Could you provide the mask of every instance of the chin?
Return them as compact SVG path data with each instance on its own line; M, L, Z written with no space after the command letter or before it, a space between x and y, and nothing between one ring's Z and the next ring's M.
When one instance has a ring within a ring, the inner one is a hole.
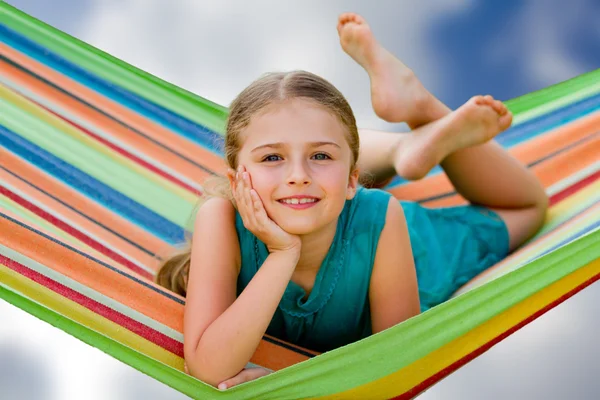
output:
M305 235L313 233L323 227L321 223L318 223L311 218L296 218L292 219L288 218L284 218L284 221L278 224L283 230L293 235Z

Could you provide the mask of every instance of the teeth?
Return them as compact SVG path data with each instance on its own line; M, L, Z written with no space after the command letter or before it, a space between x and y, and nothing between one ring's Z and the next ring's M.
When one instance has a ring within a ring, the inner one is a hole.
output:
M308 198L296 199L298 198L294 198L290 199L286 199L280 200L283 202L287 204L299 204L312 203L316 202L316 199Z

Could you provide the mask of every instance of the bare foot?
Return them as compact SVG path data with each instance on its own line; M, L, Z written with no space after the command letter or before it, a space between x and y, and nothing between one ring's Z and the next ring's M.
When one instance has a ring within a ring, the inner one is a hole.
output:
M445 117L413 131L413 135L407 135L399 144L394 155L394 165L397 173L406 179L415 180L423 178L436 165L449 155L458 150L482 144L492 139L501 132L507 129L512 124L512 115L503 103L489 96L475 96L459 108Z
M343 50L367 71L371 84L371 92L373 109L378 116L389 122L406 122L409 126L414 127L440 117L440 110L435 108L441 105L433 95L426 90L410 69L377 42L369 26L361 16L353 13L344 13L339 18L337 28ZM448 109L444 109L441 115L445 115Z

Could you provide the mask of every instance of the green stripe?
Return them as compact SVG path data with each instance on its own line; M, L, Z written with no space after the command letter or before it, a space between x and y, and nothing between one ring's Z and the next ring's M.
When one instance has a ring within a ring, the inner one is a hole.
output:
M218 394L219 398L249 399L254 398L269 399L314 397L343 392L389 375L427 355L485 322L594 260L600 256L600 229L574 242L494 281L447 302L401 324L368 338L295 365L256 381L233 388L225 392L219 392L189 376L159 362L8 289L5 285L0 285L0 297L14 305L172 387L193 398L206 399Z
M597 75L597 81L592 83L588 86L584 86L577 91L572 93L568 93L563 96L525 111L520 112L516 114L513 120L513 125L519 124L534 118L542 116L556 110L600 93L600 76Z
M0 297L6 301L36 317L62 330L86 343L102 351L152 377L195 399L207 399L213 397L218 391L194 378L143 354L109 337L103 335L28 298L14 291L0 283ZM228 393L227 395L218 397L225 399L235 398Z
M11 29L18 32L55 53L95 74L100 77L183 116L216 132L222 133L228 109L198 96L130 65L26 14L4 2L0 2L0 10L3 15L2 23Z
M146 177L118 163L108 155L94 150L90 147L39 119L0 96L0 109L5 110L0 115L0 123L19 135L73 166L157 213L182 227L186 227L193 209L194 205L162 187Z
M600 229L487 284L448 301L426 312L385 331L262 378L261 383L252 393L258 398L267 399L292 398L296 396L315 397L340 393L385 377L407 366L469 332L499 314L600 257Z
M514 115L520 114L564 98L568 98L581 91L585 96L589 96L600 93L600 69L580 75L571 79L525 95L504 102ZM576 101L582 98L572 99L570 101Z
M76 64L99 76L208 128L216 132L223 133L228 109L158 78L58 30L4 3L0 3L0 7L5 14L4 24ZM600 69L598 69L552 86L505 102L515 116L515 123L519 123L592 95L600 93Z

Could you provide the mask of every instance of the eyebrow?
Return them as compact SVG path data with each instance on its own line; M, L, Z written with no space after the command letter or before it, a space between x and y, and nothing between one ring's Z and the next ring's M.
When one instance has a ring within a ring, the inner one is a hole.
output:
M251 151L251 153L252 153L264 148L274 148L279 149L285 147L285 143L281 142L278 142L274 143L270 143L258 146ZM341 148L337 143L328 141L320 141L316 142L312 142L308 144L311 148L318 147L327 145L331 145L334 146L338 148Z

